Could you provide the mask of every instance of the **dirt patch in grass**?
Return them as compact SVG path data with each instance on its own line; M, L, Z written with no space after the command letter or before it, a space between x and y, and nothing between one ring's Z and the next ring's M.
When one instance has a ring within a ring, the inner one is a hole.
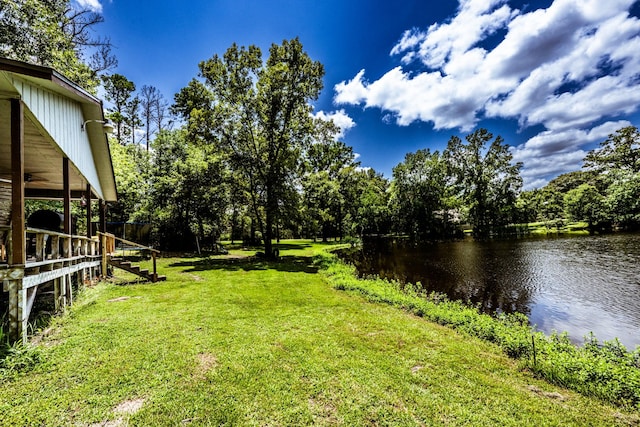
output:
M137 411L141 409L145 402L145 398L136 398L138 399L127 400L123 402L116 406L113 410L115 413L126 414L133 414L137 412Z
M89 427L116 427L125 426L129 423L125 420L124 416L132 415L139 411L145 403L145 398L138 398L124 401L119 404L113 408L113 412L122 416L114 420L104 421L99 423L95 423L88 426Z
M207 373L215 369L219 365L218 360L214 354L208 353L199 353L196 357L196 371L193 376L198 379L204 379Z
M334 425L338 423L337 413L337 409L332 403L323 401L313 398L308 399L308 405L313 415L314 423L319 424L325 424Z
M112 299L106 301L109 302L120 302L125 301L131 298L127 296L123 296L121 297L116 298Z
M557 392L547 392L542 390L535 386L531 385L527 387L529 391L530 391L541 396L552 399L562 401L566 400L566 397L561 394Z

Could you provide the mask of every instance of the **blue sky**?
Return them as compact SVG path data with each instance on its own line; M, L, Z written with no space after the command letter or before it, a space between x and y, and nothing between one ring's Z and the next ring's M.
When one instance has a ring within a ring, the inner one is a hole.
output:
M373 0L191 0L75 0L82 5L100 11L106 20L97 29L99 35L111 37L119 63L117 71L136 83L138 89L147 84L157 87L169 100L198 73L197 63L225 51L232 43L261 46L265 58L271 44L298 37L311 58L325 64L324 92L314 105L316 113L331 117L345 130L341 140L353 147L364 167L370 167L390 178L393 167L404 159L405 154L423 148L442 151L451 135L463 136L481 126L502 137L513 149L515 159L524 163L523 174L526 188L540 187L560 173L580 169L583 156L621 126L640 126L640 0L404 0L400 2Z

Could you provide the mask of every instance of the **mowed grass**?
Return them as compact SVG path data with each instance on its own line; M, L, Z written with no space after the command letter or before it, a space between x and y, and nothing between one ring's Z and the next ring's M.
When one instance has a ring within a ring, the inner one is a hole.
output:
M389 306L370 303L360 297L332 289L311 264L311 256L324 245L307 242L287 242L281 246L282 261L273 263L252 259L192 258L159 260L160 273L168 276L166 283L120 286L107 282L85 291L68 314L58 319L39 344L42 362L33 370L3 378L0 383L0 425L18 426L181 425L357 425L582 426L638 425L638 414L622 412L597 400L584 397L535 379L491 344L462 335Z

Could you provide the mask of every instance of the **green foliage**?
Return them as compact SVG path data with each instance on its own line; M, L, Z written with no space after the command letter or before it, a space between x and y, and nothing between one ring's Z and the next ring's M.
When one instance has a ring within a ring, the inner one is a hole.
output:
M357 214L359 202L357 162L352 148L334 139L336 129L331 122L316 121L316 125L321 137L308 147L305 153L305 172L301 179L303 196L303 206L307 233L314 238L320 234L325 243L329 237L342 237L346 227L345 221Z
M96 71L82 61L82 48L89 44L89 31L96 24L102 21L102 17L85 10L79 10L77 5L68 0L43 1L39 0L0 0L0 56L54 68L90 92L95 93L98 84ZM92 41L97 45L104 42Z
M607 209L611 214L613 221L622 226L636 225L640 223L640 172L634 173L623 171L617 171L610 174L611 183L608 188L605 201Z
M147 207L149 191L150 169L150 155L138 145L122 145L114 140L110 140L110 149L118 193L118 202L110 203L107 213L109 221L123 222L132 221L140 221L145 222L149 220L149 214Z
M500 227L513 222L515 211L515 202L522 185L522 179L520 175L521 163L512 164L513 155L509 150L509 145L503 144L503 140L499 135L493 140L493 135L485 129L479 129L466 136L467 144L463 144L459 138L454 136L450 139L444 154L450 174L454 177L458 192L463 202L468 206L470 219L475 234L479 236L486 236Z
M509 356L520 360L522 364L549 381L624 407L640 409L640 346L633 352L628 352L617 340L599 345L593 336L587 337L585 345L579 348L571 343L566 334L546 336L532 330L525 315L519 314L504 314L494 317L479 312L476 308L457 301L450 301L441 295L424 293L419 286L407 285L403 286L396 282L375 278L362 280L356 277L354 267L343 264L335 255L323 253L315 257L316 264L336 289L357 292L371 301L386 303L400 308L439 324L451 327L463 333L495 343Z
M587 221L590 227L607 217L606 208L604 198L595 187L589 184L583 184L567 192L564 197L564 203L567 215L571 221Z
M34 368L43 359L39 348L29 344L23 344L21 340L9 345L6 336L5 338L0 330L0 379L2 379L19 373L28 371Z
M136 110L140 99L132 96L135 90L135 84L124 76L120 74L114 74L107 76L103 76L102 80L106 99L113 104L113 109L109 111L107 116L116 126L116 138L119 144L125 144L127 137L131 137L135 134L133 129L138 122Z
M318 97L322 86L323 66L306 55L298 38L271 46L268 59L263 62L260 49L256 46L240 47L234 44L221 57L217 55L200 63L200 73L204 82L193 81L177 95L173 111L180 113L187 121L191 140L220 146L227 150L233 170L242 174L241 182L250 196L253 218L257 221L265 242L265 252L271 257L274 226L288 212L281 207L286 206L301 170L301 152L313 139L315 131L310 102Z
M544 189L552 192L564 194L571 190L575 189L581 185L586 184L590 184L597 187L600 191L601 187L599 177L594 171L582 170L580 171L575 171L563 174L551 180Z
M212 145L200 145L187 142L187 131L162 131L153 143L154 155L152 162L152 169L150 195L150 209L155 228L157 244L163 249L172 250L193 250L196 245L195 236L201 241L210 236L212 245L220 236L222 225L225 221L225 214L229 201L229 173L222 154Z
M393 168L393 180L391 186L389 203L396 230L418 239L426 239L445 235L450 221L448 213L454 207L447 203L451 190L446 160L438 151L431 153L429 149L407 154L404 161Z
M355 208L353 215L353 225L352 229L356 229L349 234L355 235L378 234L384 234L389 232L391 227L391 213L389 209L389 182L381 174L377 173L372 169L366 169L356 173L356 186L351 188L356 192L351 199L350 205L352 209Z
M636 126L628 126L618 130L601 143L600 147L589 152L585 158L585 167L593 169L599 172L604 172L612 170L622 170L634 173L640 172L640 132Z

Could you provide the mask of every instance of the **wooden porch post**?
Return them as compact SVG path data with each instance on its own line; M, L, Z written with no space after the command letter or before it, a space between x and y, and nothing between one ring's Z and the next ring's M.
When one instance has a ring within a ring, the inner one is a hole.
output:
M63 230L64 234L71 235L71 205L70 207L71 199L70 185L69 168L69 159L65 157L63 161ZM63 258L69 258L72 254L71 246L72 244L72 239L68 236L63 243Z
M91 198L91 185L87 183L86 190L86 210L87 232L87 237L90 238L93 236L92 224L91 221L92 217Z
M87 238L91 239L93 235L92 227L92 223L91 194L91 185L87 182L86 189L86 232ZM85 277L87 277L90 284L93 282L93 267L88 267ZM90 245L87 243L85 255L92 255L90 249Z
M63 160L63 199L64 217L63 232L66 234L71 234L71 208L70 204L71 200L70 181L69 172L69 159L65 157Z
M103 278L107 278L107 257L106 238L105 234L107 232L106 227L106 203L103 199L99 199L99 230L102 234L100 236L99 253L102 257L100 276Z
M12 174L12 210L11 214L12 234L12 251L11 264L24 266L26 262L26 246L25 223L24 196L24 134L23 105L21 100L15 99L11 99L11 152Z
M106 227L106 203L103 199L99 199L99 229L102 233L106 233L107 232Z
M5 290L9 292L9 335L11 339L26 341L27 325L29 312L27 305L28 298L26 289L23 289L24 268L26 263L26 243L24 197L24 108L21 99L11 99L11 158L12 188L11 234L12 248L9 262L13 271L12 276L4 282Z

